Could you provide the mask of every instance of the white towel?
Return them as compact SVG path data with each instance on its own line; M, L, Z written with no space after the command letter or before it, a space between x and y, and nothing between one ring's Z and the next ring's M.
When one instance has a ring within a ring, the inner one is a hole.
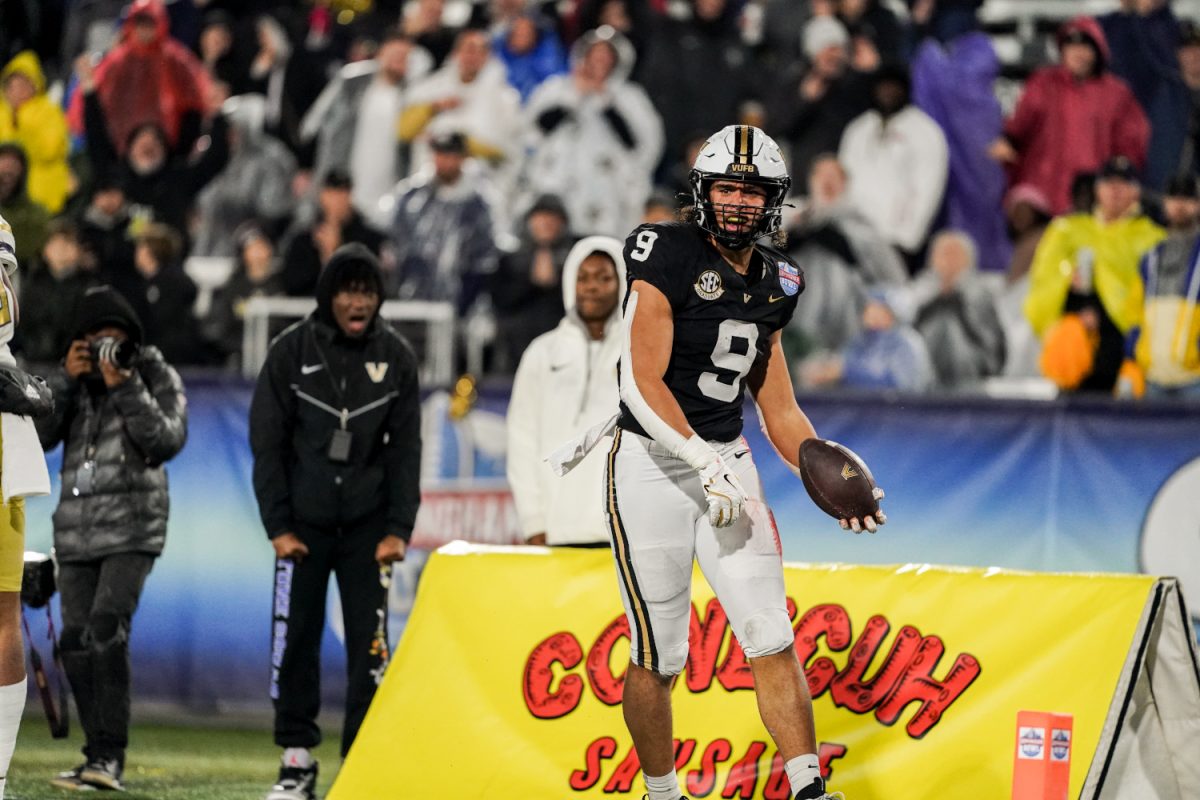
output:
M50 491L50 481L43 452L34 423L30 418L8 413L0 413L0 441L2 445L2 461L0 465L0 498L6 505L12 498L49 495Z
M543 459L548 463L555 474L561 477L565 475L585 457L606 436L616 427L618 415L614 415L608 419L590 428L586 431L561 445Z

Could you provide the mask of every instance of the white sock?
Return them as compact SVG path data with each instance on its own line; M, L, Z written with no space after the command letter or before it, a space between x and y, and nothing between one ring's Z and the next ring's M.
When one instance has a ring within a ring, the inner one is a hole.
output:
M680 789L676 772L672 771L665 776L653 777L643 773L648 795L648 800L680 800L682 794Z
M809 787L821 777L818 755L814 754L807 754L793 758L785 763L785 770L794 795Z
M307 769L312 765L313 761L310 750L306 748L285 748L283 756L283 764L288 767L294 767L302 769Z
M27 680L23 678L17 683L0 687L0 800L3 800L8 770L15 745L26 698Z

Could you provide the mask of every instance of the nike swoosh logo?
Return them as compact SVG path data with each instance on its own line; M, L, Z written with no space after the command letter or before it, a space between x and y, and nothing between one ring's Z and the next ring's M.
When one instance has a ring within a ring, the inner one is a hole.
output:
M315 365L302 365L301 370L302 375L308 375L320 370L324 367L322 366L324 365L319 364Z
M769 296L768 301L770 303L774 303L779 301L785 299L786 295L784 296L776 296L772 294Z
M561 370L571 365L569 362L557 365L551 365L550 369L553 373Z
M734 454L734 459L739 459L746 455L751 451L748 450L744 450Z

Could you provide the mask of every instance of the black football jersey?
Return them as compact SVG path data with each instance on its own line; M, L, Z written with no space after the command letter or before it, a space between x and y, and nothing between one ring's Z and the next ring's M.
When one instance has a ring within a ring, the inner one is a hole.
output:
M789 257L769 247L757 245L748 275L742 276L728 263L697 225L686 223L665 223L639 226L627 239L624 251L628 283L641 279L657 288L669 300L674 320L672 351L664 379L694 431L706 440L729 441L741 436L744 378L769 349L771 334L785 326L791 318L804 285L803 271ZM644 436L648 435L622 401L619 427Z

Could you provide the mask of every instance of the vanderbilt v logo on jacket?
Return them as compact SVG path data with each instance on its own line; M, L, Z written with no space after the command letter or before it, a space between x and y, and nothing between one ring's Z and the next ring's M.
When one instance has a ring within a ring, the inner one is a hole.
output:
M387 373L389 365L385 362L366 362L365 367L370 378L376 384L381 383L384 379Z

